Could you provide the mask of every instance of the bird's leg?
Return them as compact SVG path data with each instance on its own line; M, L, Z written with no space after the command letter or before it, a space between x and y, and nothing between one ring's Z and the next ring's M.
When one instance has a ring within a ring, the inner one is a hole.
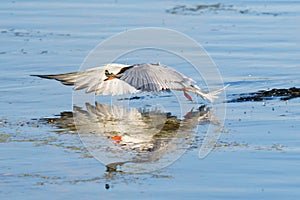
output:
M187 93L185 89L183 89L184 96L189 100L192 101L192 97Z
M191 111L187 112L185 116L184 117L184 121L189 121L187 120L191 119L193 113L193 109L192 107Z

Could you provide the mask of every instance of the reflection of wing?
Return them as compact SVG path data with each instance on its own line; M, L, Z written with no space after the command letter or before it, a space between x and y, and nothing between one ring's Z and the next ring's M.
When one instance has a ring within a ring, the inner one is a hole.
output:
M209 112L204 106L199 109L192 110L186 114L182 120L163 112L150 110L141 112L134 108L130 108L126 109L119 106L111 106L97 103L94 105L86 104L86 110L79 107L74 107L74 119L78 133L80 134L81 139L91 154L96 158L107 164L109 168L113 168L118 165L122 165L122 170L127 171L133 171L140 170L147 165L152 168L166 166L173 160L174 161L178 158L190 147L190 143L194 140L194 135L195 129L199 123L199 120L204 121L209 120L208 116ZM64 119L54 121L61 124L58 127L62 128L63 122L70 123L72 120L64 118ZM74 123L72 128L69 124L65 128L74 130Z
M144 91L157 92L163 90L174 89L178 90L184 89L184 86L190 86L194 81L186 76L168 67L162 66L158 64L138 64L126 70L122 73L120 73L120 79L128 83L139 90Z
M118 79L114 79L109 81L103 81L108 77L105 75L105 71L107 68L111 72L116 74L123 68L129 65L117 64L108 64L103 66L82 71L64 74L46 75L33 75L43 78L54 79L59 81L65 85L74 85L74 90L78 90L86 88L86 93L95 92L96 95L101 94L106 95L110 94L115 95L134 93L139 92L135 88L131 86L127 83Z
M139 150L143 150L148 149L153 147L153 137L160 129L164 125L166 118L166 113L158 113L147 115L142 115L137 109L133 108L124 109L123 107L117 106L109 106L104 104L100 104L96 102L95 106L89 105L91 104L86 104L86 111L85 111L78 107L74 107L74 113L76 125L77 125L82 138L86 136L83 134L87 131L95 133L99 136L112 137L112 138L116 137L119 138L118 144L123 147L127 147L131 149ZM92 132L91 128L92 126L94 130Z

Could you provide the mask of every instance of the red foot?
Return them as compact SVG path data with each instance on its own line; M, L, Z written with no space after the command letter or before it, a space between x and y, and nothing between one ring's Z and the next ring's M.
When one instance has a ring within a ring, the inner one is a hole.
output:
M184 90L183 89L184 95L188 100L192 101L192 99L190 95Z

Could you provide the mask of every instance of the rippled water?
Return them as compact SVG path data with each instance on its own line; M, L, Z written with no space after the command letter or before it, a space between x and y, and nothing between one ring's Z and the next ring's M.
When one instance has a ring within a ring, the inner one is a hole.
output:
M82 144L77 134L73 134L64 127L57 127L55 123L43 123L40 118L59 118L60 112L72 110L72 90L54 81L43 80L28 76L32 74L47 74L77 71L87 54L100 42L112 35L129 29L150 26L170 28L185 33L203 45L219 68L225 83L231 86L226 90L229 100L243 93L248 93L275 88L299 87L300 79L299 33L300 5L298 1L225 1L221 2L173 1L153 1L149 2L133 1L98 1L82 2L76 0L60 2L42 1L1 1L0 5L0 70L0 118L1 122L0 133L1 158L0 163L0 199L53 199L66 198L80 199L84 198L95 199L130 199L139 197L145 199L185 198L194 199L299 199L300 175L299 142L300 115L299 98L283 101L278 98L254 102L239 102L227 103L227 115L224 129L214 151L204 159L197 158L199 149L196 145L169 167L147 174L105 173L105 167L90 155ZM138 59L143 60L143 54Z

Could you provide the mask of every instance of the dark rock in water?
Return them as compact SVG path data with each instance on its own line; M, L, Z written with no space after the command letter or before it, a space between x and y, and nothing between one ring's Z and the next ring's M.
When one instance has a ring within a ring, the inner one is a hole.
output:
M230 102L237 102L256 101L271 100L276 98L277 97L281 97L280 100L289 100L295 98L300 97L300 88L292 87L293 88L285 89L276 89L276 88L269 90L261 90L257 92L245 94L241 94L238 98L227 101Z

